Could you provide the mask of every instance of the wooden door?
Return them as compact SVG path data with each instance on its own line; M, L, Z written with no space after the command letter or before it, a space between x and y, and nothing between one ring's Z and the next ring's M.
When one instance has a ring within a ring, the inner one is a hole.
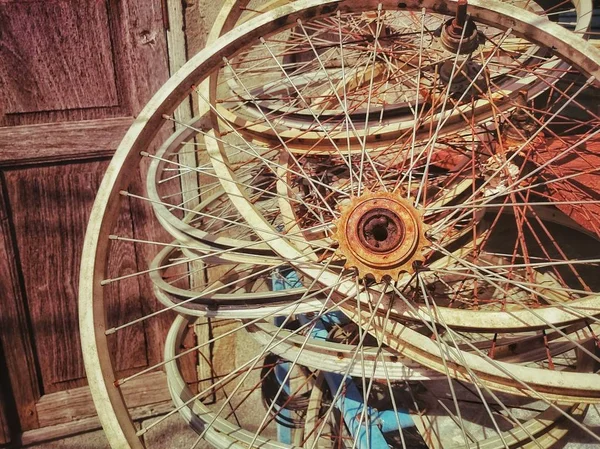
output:
M169 71L162 2L155 0L0 0L0 354L8 376L0 383L0 444L9 438L9 416L16 416L11 436L22 434L23 442L35 441L40 430L55 437L76 419L80 430L97 426L85 379L78 332L77 285L81 248L89 213L99 184L111 155L137 112L168 77ZM117 367L124 372L158 363L162 353L161 342L169 322L167 317L132 329L114 348ZM112 312L123 321L137 317L152 308L149 286L140 281L131 283L115 292ZM122 218L120 226L140 239L152 234L150 212L146 206L132 203ZM141 264L140 255L124 246L120 262L136 270ZM166 400L164 388L160 394L148 394L140 403Z

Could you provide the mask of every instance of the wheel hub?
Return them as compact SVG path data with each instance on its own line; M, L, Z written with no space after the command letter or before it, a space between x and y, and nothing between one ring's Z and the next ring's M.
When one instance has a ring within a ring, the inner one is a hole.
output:
M378 281L385 277L397 280L401 273L414 271L414 262L424 260L422 253L425 245L429 243L424 235L425 226L420 212L409 202L394 193L385 192L367 193L351 200L350 204L341 209L341 215L336 223L337 229L335 237L339 244L339 251L346 259L346 268L357 268L360 277L373 277Z
M448 50L454 53L467 54L472 53L479 45L477 28L474 22L467 16L467 0L458 0L456 17L448 20L442 28L441 37L442 45Z
M405 228L401 218L392 211L382 208L375 208L365 213L358 222L358 238L363 245L373 251L383 253L397 248L403 240L405 233Z

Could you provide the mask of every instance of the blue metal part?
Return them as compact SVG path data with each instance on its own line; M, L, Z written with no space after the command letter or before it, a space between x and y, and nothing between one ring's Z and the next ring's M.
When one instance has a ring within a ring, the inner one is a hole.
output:
M398 422L402 428L415 426L412 418L407 412L403 410L396 413L392 411L379 411L369 406L365 407L363 398L353 380L336 373L326 372L324 376L329 388L334 394L341 389L344 393L337 398L336 407L341 411L344 421L352 436L357 441L356 448L361 449L389 449L383 433L390 431L398 430ZM327 314L315 321L311 336L316 339L326 340L329 333L328 327L324 322L337 323L347 322L347 319L335 314ZM301 315L300 320L303 325L310 321L308 317ZM361 415L366 411L366 417Z
M281 268L273 271L271 276L272 282L272 287L273 291L282 291L288 289L303 287L295 270L291 268Z
M380 411L369 406L365 408L364 399L353 380L336 373L326 372L324 376L330 390L335 393L341 389L344 393L337 398L336 406L342 414L345 423L356 442L357 449L388 449L389 447L383 435L388 432L396 431L400 428L414 427L415 423L406 409L398 409L397 413L392 410L386 410ZM329 329L335 325L343 325L349 323L349 319L340 311L325 314L317 319L311 332L311 337L316 339L327 340L329 333ZM302 286L296 273L291 267L275 271L272 276L272 285L275 292ZM291 443L291 429L278 425L278 435L280 442ZM288 363L281 363L276 368L276 376L280 383L284 380L290 367ZM311 315L299 315L299 320L303 325L311 321ZM274 321L276 325L282 325L284 319L280 317ZM289 416L289 411L282 409L281 413ZM284 385L285 391L289 393L289 384ZM362 416L365 410L367 416Z
M281 291L294 288L301 287L296 271L290 268L274 270L271 277L273 291ZM283 391L290 394L290 386L288 381L284 382L289 371L291 365L287 362L278 363L274 369L276 378L281 386L283 382ZM288 444L292 444L292 429L277 423L277 432L278 440L283 443ZM291 418L291 412L284 408L275 411L283 418ZM284 317L276 317L274 320L274 325L281 326L285 321ZM273 405L276 409L279 406Z
M342 375L335 373L325 373L325 379L331 391L335 393L341 388L344 393L337 398L336 406L341 412L345 423L351 434L356 441L356 447L359 449L388 449L388 445L381 430L372 419L378 414L377 410L365 405L362 396L359 391L353 380L349 378L344 379ZM367 416L362 416L365 411Z
M292 428L277 423L277 436L279 441L285 444L292 444ZM275 368L275 375L280 385L285 381L290 365L287 361L283 363L279 363ZM291 419L291 412L284 408L280 408L276 405L273 406L277 409L274 411L285 419ZM282 390L289 394L290 390L289 382L286 380Z

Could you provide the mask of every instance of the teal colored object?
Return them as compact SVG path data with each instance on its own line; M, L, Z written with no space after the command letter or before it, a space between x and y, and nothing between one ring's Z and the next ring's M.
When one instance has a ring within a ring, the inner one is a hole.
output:
M357 441L356 448L361 449L390 449L383 433L398 431L399 427L403 429L416 426L407 410L399 409L397 413L392 410L386 410L380 411L369 406L365 407L364 400L354 381L350 378L334 373L326 372L324 376L329 388L333 392L337 392L341 387L346 393L337 399L336 406L342 414L345 423L351 434ZM316 339L327 340L330 328L334 325L342 325L349 322L348 318L341 312L337 311L326 314L317 319L311 332L311 337ZM302 287L296 271L290 267L276 270L272 274L272 287L274 291L283 291L289 289ZM291 444L291 429L278 424L278 439L283 443ZM289 363L282 363L275 368L277 379L281 382L286 378L289 368ZM311 321L305 316L300 314L299 319L302 325ZM283 325L284 317L278 317L274 320L276 325ZM282 415L289 417L290 411L281 409ZM286 382L283 389L289 393L289 386ZM365 410L367 416L361 416Z

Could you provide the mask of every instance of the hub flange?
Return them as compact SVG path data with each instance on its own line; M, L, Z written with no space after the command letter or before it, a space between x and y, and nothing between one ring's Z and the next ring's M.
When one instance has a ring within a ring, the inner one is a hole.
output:
M346 268L356 267L361 278L369 276L379 281L386 276L394 280L398 279L401 273L414 271L414 261L424 261L423 248L429 243L424 234L425 226L421 213L408 201L402 198L398 194L387 192L379 192L375 193L365 192L362 196L353 198L348 205L341 208L341 217L337 220L335 237L339 244L339 251L346 259Z

